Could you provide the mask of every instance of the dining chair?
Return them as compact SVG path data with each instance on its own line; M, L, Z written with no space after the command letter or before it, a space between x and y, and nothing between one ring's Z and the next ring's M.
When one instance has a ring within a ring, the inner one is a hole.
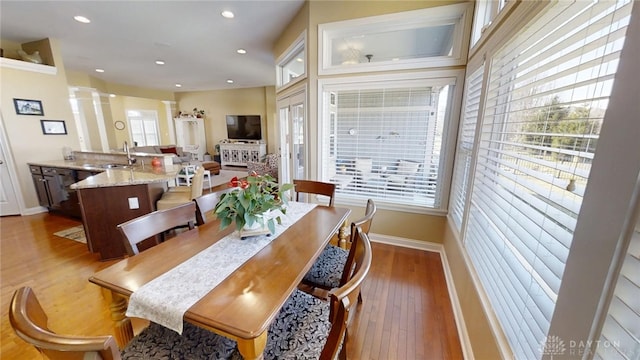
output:
M348 250L332 245L328 245L323 251L312 267L303 278L302 283L313 288L319 288L327 290L340 287L348 282L353 273L354 266L357 266L356 257L359 239L357 229L360 228L368 236L369 231L377 208L373 200L369 198L365 211L365 215L361 218L351 223L350 249ZM362 299L360 295L358 299L360 303Z
M176 187L170 187L168 191L190 191L191 185L193 179L196 175L196 171L197 165L193 165L189 164L191 165L186 165L180 170L176 176ZM211 178L211 171L203 167L203 183L206 179L208 187L210 191L212 187Z
M194 229L195 220L197 216L195 202L192 201L181 205L167 209L155 211L117 225L117 227L123 235L125 248L128 255L133 256L139 253L138 243L153 237L156 245L159 244L159 236L164 241L164 233L169 230L186 225L190 229Z
M49 329L47 316L36 296L32 289L28 287L21 287L15 291L10 303L9 316L11 325L18 337L32 345L42 354L51 360L88 359L116 360L121 359L117 344L113 336L95 336L59 335Z
M338 358L345 359L348 344L347 329L352 309L357 302L361 287L369 272L372 260L372 252L370 242L367 235L360 228L356 228L354 237L358 240L355 253L357 265L350 280L339 288L332 289L329 293L329 301L324 301L302 291L296 289L291 297L287 300L274 321L270 326L264 354L265 359L318 359L325 360Z
M162 196L156 203L157 210L161 210L192 202L196 198L202 195L203 189L204 168L201 165L196 168L195 174L191 181L190 191L165 191Z
M223 190L202 195L198 197L194 200L196 204L196 225L200 226L206 223L208 218L213 217L213 212L222 194L234 190L231 188Z
M328 206L333 206L336 184L309 180L297 180L293 180L294 188L295 193L296 191L296 201L301 201L302 194L312 194L321 195L325 196L329 198Z
M236 342L232 340L193 325L186 323L182 335L154 323L142 330L121 352L113 336L87 336L58 334L49 329L47 316L32 289L28 287L22 287L15 291L10 304L9 315L11 326L19 337L36 348L42 354L52 360L81 360L92 359L96 360L151 359L230 359L237 351Z

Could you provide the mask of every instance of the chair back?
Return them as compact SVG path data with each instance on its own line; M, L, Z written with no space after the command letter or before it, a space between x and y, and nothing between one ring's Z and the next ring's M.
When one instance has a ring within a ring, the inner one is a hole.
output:
M351 311L354 305L358 303L358 298L361 286L369 272L372 260L372 251L368 235L359 228L357 228L355 237L357 238L358 250L356 253L356 261L358 265L352 277L347 283L340 287L329 292L329 297L331 306L330 310L331 328L326 342L320 357L321 360L335 359L340 351L346 353L346 333Z
M203 191L204 171L204 167L202 166L198 166L195 171L195 175L192 179L191 186L191 200L193 200L202 195Z
M308 194L312 194L323 195L329 197L329 206L333 206L336 184L309 180L297 180L293 180L294 190L296 193L296 201L301 201L301 194L305 193Z
M202 195L198 197L194 200L196 204L196 225L200 226L206 223L208 217L207 214L212 214L215 207L219 201L222 194L233 190L232 187L224 190L210 193Z
M51 331L48 327L48 318L32 289L28 287L22 287L15 291L10 304L9 315L11 326L19 337L36 348L49 359L54 360L96 359L109 360L117 360L121 358L115 339L111 336L83 336L59 335Z
M163 210L159 210L149 213L128 221L117 226L120 231L123 235L125 248L129 256L133 256L139 253L138 244L144 240L155 236L156 244L159 243L157 235L163 236L164 232L173 228L186 225L190 229L194 229L194 222L196 215L196 204L192 200L191 202L167 209Z
M340 285L344 285L350 280L354 273L354 269L358 266L356 258L358 249L361 249L358 243L362 237L357 236L359 229L368 236L374 216L377 210L377 208L373 200L369 199L366 206L365 215L361 218L351 223L350 249L342 274Z

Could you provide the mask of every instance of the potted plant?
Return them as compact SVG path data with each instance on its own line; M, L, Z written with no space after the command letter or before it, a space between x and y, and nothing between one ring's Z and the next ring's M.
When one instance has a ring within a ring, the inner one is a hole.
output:
M235 221L236 229L241 232L256 229L268 230L271 234L275 232L275 223L281 224L281 219L279 215L273 217L267 214L274 210L280 210L283 214L287 213L284 205L288 204L285 192L293 188L293 184L285 184L279 185L275 179L269 175L259 175L253 173L245 179L232 178L228 186L235 188L222 195L214 210L215 215L221 220L220 229L226 228Z

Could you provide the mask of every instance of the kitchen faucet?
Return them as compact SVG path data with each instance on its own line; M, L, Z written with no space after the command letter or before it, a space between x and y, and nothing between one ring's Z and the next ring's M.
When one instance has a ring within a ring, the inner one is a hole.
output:
M127 161L129 166L133 165L136 161L138 159L131 157L129 148L128 143L127 141L124 141L124 150L126 154L127 158Z

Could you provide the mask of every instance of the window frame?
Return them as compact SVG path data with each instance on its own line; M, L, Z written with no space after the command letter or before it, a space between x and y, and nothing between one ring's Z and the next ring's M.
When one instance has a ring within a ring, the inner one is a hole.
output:
M144 132L145 144L139 144L136 146L156 146L161 144L158 114L156 110L151 110L127 109L126 114L129 136L132 142L134 142L132 120L137 121L142 121L142 124ZM155 129L154 134L155 135L157 144L147 145L147 137L148 133L144 124L145 116L153 117ZM140 119L134 119L128 114L135 111L141 113Z
M441 155L440 163L441 167L438 172L438 181L440 185L439 197L440 201L439 207L429 208L424 206L408 205L391 202L383 198L376 200L378 208L384 209L442 216L447 216L448 202L453 164L455 146L462 95L464 75L464 70L434 70L429 71L379 75L368 75L328 78L318 80L318 114L317 131L320 139L317 143L317 172L319 180L328 175L322 165L328 160L323 148L325 139L329 139L329 135L325 130L325 121L329 120L330 112L325 115L324 91L326 86L364 84L365 88L382 86L390 81L397 82L408 81L442 81L446 79L454 84L453 89L449 94L449 101L450 105L448 113L444 113L445 119L443 123ZM358 206L362 205L362 198L340 194L335 195L335 204Z
M306 79L308 75L308 61L307 32L305 29L283 53L276 60L276 92L284 91L286 89L290 88L295 85ZM285 66L297 56L300 52L304 52L303 61L303 73L292 80L283 84L283 79Z
M383 15L326 23L318 25L318 75L326 75L382 71L432 68L436 67L464 65L467 59L470 31L473 14L473 7L471 3L460 3ZM331 41L335 38L346 35L360 34L372 28L389 30L405 29L425 23L434 24L440 24L455 23L452 42L453 48L451 56L439 56L376 62L345 65L331 65L332 51Z

